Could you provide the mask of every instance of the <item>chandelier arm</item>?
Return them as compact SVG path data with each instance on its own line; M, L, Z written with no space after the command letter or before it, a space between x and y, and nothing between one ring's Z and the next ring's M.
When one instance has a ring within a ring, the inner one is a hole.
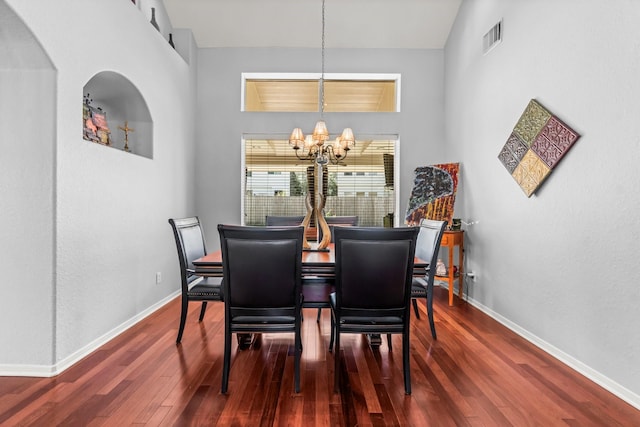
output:
M309 153L301 157L297 152L301 150L294 150L297 158L300 160L310 160L312 157Z
M333 147L334 146L328 145L325 149L327 156L332 164L337 165L343 160L346 155L342 157L338 158Z

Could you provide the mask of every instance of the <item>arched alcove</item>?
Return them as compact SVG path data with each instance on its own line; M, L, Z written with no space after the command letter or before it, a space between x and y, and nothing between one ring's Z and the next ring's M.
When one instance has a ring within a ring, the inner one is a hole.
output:
M90 130L82 133L85 138L117 149L124 150L126 146L131 153L153 159L153 124L147 104L143 96L134 84L121 74L111 71L102 71L93 76L83 87L83 104L90 103L90 113L104 114L111 135L108 140ZM125 122L127 128L133 130L127 132L129 141L125 141ZM90 122L87 126L85 115L83 127L92 129Z

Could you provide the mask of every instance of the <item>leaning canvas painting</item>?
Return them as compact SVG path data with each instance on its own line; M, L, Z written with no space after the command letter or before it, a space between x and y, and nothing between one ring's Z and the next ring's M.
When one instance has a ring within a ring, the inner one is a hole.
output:
M458 184L460 163L447 163L415 168L415 173L414 186L411 193L405 219L406 224L414 225L419 224L422 219L427 219L447 221L450 226L454 211L454 205Z

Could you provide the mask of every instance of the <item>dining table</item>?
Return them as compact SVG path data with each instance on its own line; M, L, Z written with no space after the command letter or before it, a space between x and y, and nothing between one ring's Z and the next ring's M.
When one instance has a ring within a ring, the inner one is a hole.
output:
M335 248L333 243L330 243L325 250L319 250L315 249L313 243L311 250L303 250L302 255L302 269L303 287L306 282L310 284L314 282L304 279L317 278L335 279ZM209 253L193 262L195 274L199 276L212 277L223 277L222 251L218 250ZM429 262L415 256L413 276L424 276L429 266Z
M325 284L332 283L335 278L335 247L332 242L325 249L317 250L317 244L311 243L311 250L302 250L302 284L306 307L328 307L331 286ZM193 262L195 275L207 277L223 277L222 251L218 250L209 253ZM426 273L429 266L429 262L414 256L414 262L413 277L423 277ZM245 348L250 344L251 338L249 334L238 334L238 344ZM379 335L368 335L371 346L380 346L381 340Z

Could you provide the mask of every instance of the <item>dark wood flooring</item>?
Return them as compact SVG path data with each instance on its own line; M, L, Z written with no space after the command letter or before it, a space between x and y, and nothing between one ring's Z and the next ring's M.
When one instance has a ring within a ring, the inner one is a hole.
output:
M468 304L457 299L454 307L448 307L446 290L437 288L435 311L438 339L432 341L422 303L420 320L412 319L411 353L412 395L404 395L400 336L394 336L393 351L388 351L385 341L379 349L371 349L364 336L344 335L341 347L345 370L339 394L333 392L333 355L327 351L330 323L329 312L324 310L320 325L315 322L316 310L306 309L303 327L302 388L299 394L293 393L293 336L284 334L263 335L249 350L233 351L228 395L220 395L224 324L222 303L210 304L203 323L197 321L199 305L192 302L182 345L175 345L179 314L179 299L175 300L99 349L55 378L0 377L0 426L171 426L190 425L215 426L640 426L640 412L521 338Z

